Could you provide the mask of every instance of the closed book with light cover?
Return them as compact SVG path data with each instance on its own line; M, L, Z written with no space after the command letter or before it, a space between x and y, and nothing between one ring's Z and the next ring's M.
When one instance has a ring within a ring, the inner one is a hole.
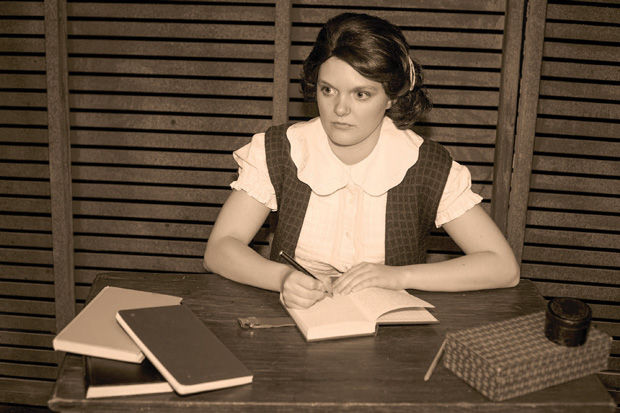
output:
M110 286L105 286L53 340L53 346L55 350L134 363L141 363L145 356L118 324L115 318L118 310L133 308L179 304L183 298L176 296Z

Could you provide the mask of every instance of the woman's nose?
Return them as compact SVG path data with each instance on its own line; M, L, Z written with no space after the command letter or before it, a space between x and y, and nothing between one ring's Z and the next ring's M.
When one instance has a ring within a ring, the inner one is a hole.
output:
M336 102L334 109L335 114L340 117L347 115L350 111L350 107L346 97L339 97Z

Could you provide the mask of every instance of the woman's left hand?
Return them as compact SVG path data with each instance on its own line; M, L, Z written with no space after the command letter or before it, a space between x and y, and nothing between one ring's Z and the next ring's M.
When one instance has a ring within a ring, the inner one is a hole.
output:
M381 264L363 262L354 266L337 279L333 285L334 293L342 294L346 294L370 287L379 287L387 289L399 290L403 288L403 271L398 267Z

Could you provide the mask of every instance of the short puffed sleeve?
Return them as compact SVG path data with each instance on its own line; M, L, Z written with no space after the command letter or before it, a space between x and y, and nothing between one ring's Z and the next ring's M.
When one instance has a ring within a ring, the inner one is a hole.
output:
M277 210L276 194L270 179L266 160L265 145L265 133L260 133L253 136L250 142L233 153L233 157L239 166L238 171L239 175L237 179L230 184L231 188L244 191L249 195L273 211Z
M483 198L471 190L471 176L467 167L462 165L453 160L451 167L443 193L438 206L435 224L438 227L460 216L477 204L481 202Z

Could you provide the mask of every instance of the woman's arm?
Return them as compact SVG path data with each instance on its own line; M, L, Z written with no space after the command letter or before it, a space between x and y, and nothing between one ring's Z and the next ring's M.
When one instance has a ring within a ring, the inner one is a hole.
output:
M266 259L248 246L270 213L270 209L248 195L245 191L233 190L231 194L221 209L208 241L204 257L204 265L206 269L238 282L275 291L282 291L287 305L306 307L324 297L323 287L320 282L292 269L286 265Z
M492 220L478 204L461 216L443 225L445 230L466 255L446 261L405 266L388 266L380 264L362 263L355 266L334 283L334 292L347 293L372 286L396 289L416 289L434 291L459 291L511 287L517 285L519 280L519 267L509 245L501 232Z

